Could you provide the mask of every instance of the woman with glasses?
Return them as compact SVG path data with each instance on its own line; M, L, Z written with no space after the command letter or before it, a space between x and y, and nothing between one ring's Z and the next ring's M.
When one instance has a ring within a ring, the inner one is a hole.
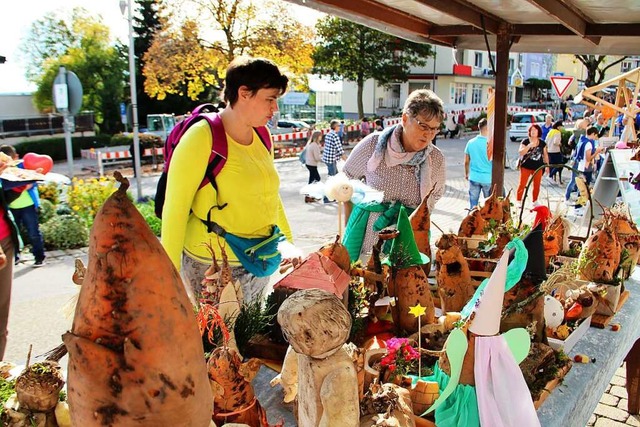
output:
M445 160L441 151L431 143L439 131L445 114L442 100L432 91L423 89L412 92L404 104L401 123L386 128L381 133L373 133L357 144L346 161L343 171L349 178L363 180L369 186L385 193L382 203L359 204L354 206L345 230L344 241L352 260L367 258L377 240L378 231L397 222L397 213L402 205L410 212L415 209L428 194L428 206L431 211L444 192L445 178Z

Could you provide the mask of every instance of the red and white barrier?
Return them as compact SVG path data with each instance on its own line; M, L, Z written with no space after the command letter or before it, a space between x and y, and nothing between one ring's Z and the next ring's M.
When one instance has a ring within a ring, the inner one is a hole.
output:
M104 176L104 161L111 161L128 160L133 157L128 149L116 149L110 150L108 147L103 149L89 149L81 150L81 157L84 158L97 160L97 168L100 176ZM151 156L155 154L157 156L163 156L164 148L161 147L157 148L149 148L143 150L142 156Z

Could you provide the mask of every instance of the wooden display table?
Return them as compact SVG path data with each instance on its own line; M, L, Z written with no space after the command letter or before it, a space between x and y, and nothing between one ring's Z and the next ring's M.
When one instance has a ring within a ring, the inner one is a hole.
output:
M630 292L629 298L610 322L619 323L622 328L616 333L607 328L603 329L591 328L577 343L569 354L570 358L579 352L595 359L595 363L582 364L575 363L560 385L555 389L539 409L538 413L541 425L545 427L584 427L588 421L615 373L625 359L627 360L627 389L629 396L629 414L638 414L640 409L640 270L637 268L634 274L626 283L626 287Z
M537 411L542 427L584 427L593 413L615 372L626 358L627 378L627 389L629 397L629 414L640 414L640 268L637 268L634 274L626 283L626 287L630 292L628 299L610 322L621 324L621 328L617 333L607 329L590 328L568 354L572 359L575 354L580 353L596 359L595 363L581 364L576 362L563 380L551 393ZM272 370L263 366L253 383L258 398L269 414L270 423L284 420L286 426L295 426L295 419L292 413L292 405L282 405L282 388L278 385L272 389L267 382L277 374Z

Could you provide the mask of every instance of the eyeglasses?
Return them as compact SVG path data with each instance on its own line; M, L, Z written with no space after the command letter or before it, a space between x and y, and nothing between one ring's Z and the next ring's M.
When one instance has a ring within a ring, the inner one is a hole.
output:
M417 117L413 117L413 118L423 132L436 132L440 130L440 126L432 127L420 121Z

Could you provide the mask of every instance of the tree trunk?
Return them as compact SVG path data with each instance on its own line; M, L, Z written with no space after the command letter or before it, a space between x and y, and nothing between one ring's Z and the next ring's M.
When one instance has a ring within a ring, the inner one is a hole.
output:
M364 116L363 97L363 92L364 80L360 75L357 80L357 98L358 116L361 120Z

